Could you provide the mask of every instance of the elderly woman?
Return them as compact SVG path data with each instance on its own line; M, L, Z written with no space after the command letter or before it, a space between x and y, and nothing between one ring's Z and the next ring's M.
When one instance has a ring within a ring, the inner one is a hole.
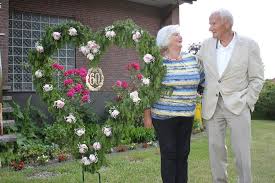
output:
M145 127L150 127L152 123L156 131L159 141L161 156L161 175L164 183L186 183L188 179L188 157L190 150L190 139L192 130L198 85L200 84L204 77L202 70L195 57L190 54L181 54L182 42L182 38L180 34L179 25L169 25L159 30L156 40L163 56L163 64L167 67L167 72L162 82L163 85L172 87L173 91L172 95L165 94L149 109L145 110L144 115L144 121Z

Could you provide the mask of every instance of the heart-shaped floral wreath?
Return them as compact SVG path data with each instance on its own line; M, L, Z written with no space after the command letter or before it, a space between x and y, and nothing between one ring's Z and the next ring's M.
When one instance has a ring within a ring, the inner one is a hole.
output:
M30 51L29 58L32 68L33 77L37 92L48 105L49 111L54 114L56 121L64 126L67 131L66 137L73 153L76 158L82 158L83 169L92 173L96 172L106 162L105 153L109 151L113 140L117 141L125 125L130 125L134 123L136 119L142 116L144 110L159 98L161 93L165 91L161 86L161 82L166 70L162 63L162 58L159 50L155 43L155 38L150 36L148 32L144 31L130 20L118 21L102 30L97 32L92 32L88 27L84 26L78 22L71 22L47 28L44 36L36 45L36 49ZM97 67L100 61L101 56L107 49L112 44L122 48L135 48L139 55L141 67L137 62L129 64L128 69L136 74L130 78L135 82L134 87L129 87L127 82L118 80L114 86L114 90L117 95L118 100L109 102L105 107L109 110L110 116L104 124L95 124L92 129L86 129L79 110L79 105L89 101L89 96L90 92L85 85L87 70L83 68L75 69L64 71L64 67L54 62L51 57L58 49L63 47L67 42L73 45L89 59L88 67ZM62 77L64 84L63 88L58 87L58 83L56 75Z

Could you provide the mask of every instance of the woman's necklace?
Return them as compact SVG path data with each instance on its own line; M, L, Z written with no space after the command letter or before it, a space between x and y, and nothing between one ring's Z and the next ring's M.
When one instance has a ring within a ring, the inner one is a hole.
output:
M173 58L167 55L164 55L164 58L169 60L172 61L177 61L182 60L182 57L179 55L177 58Z

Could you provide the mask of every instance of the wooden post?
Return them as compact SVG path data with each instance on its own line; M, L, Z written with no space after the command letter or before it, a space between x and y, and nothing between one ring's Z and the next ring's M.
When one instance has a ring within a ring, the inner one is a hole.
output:
M0 136L4 135L3 134L3 120L2 111L3 113L2 108L2 103L0 103Z

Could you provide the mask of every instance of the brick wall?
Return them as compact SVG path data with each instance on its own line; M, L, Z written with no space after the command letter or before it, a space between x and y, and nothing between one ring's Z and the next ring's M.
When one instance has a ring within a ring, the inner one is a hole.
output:
M153 35L156 35L157 31L160 27L160 9L155 7L148 6L130 2L123 0L49 0L45 0L41 1L33 0L10 0L5 2L2 6L0 17L0 28L3 29L8 35L8 12L7 10L9 5L10 10L30 12L58 16L69 17L81 22L82 24L89 25L93 30L97 30L103 28L108 25L111 25L113 21L126 19L129 18L133 19L135 23L147 30ZM130 61L138 58L135 51L128 49L122 49L112 46L102 58L100 66L102 68L105 78L104 86L100 91L110 91L114 82L119 79L128 79L128 75L123 72L126 64ZM77 67L83 66L87 63L87 59L77 52ZM5 65L7 65L7 35L4 41L4 54L3 54ZM3 6L5 6L5 10L3 12ZM1 45L3 44L1 39Z
M0 49L2 57L2 64L3 80L5 80L5 76L7 76L8 64L8 28L9 6L9 0L1 0L0 19L0 34L4 34L5 35L0 35Z

